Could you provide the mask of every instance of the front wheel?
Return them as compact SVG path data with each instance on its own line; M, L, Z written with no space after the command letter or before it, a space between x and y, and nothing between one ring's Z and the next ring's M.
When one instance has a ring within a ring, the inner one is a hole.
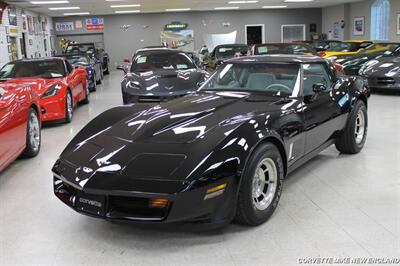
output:
M90 92L89 88L88 83L86 83L85 96L85 98L80 102L83 104L88 104L90 100L89 99Z
M73 106L73 101L71 92L68 89L66 97L66 102L65 106L66 110L65 111L65 121L66 123L70 123L72 121L74 105Z
M336 148L342 153L347 154L355 154L360 152L363 148L365 144L367 135L368 127L368 119L367 110L366 106L362 100L358 100L352 110L347 124L345 128L335 143Z
M261 146L253 153L248 162L243 173L237 204L237 211L235 219L238 222L245 225L254 226L260 225L268 220L276 208L278 204L282 190L282 186L284 175L284 168L282 158L279 151L276 146L270 143L266 143Z
M33 108L31 108L29 114L27 124L26 143L26 147L22 155L22 157L31 158L29 157L34 157L39 153L41 145L41 129L39 117L37 111Z

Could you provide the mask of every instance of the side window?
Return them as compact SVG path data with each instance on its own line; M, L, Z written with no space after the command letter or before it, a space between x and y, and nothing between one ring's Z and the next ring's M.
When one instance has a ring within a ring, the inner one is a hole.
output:
M330 91L332 86L332 79L330 75L327 71L327 67L325 64L319 63L315 63L313 64L304 64L303 67L303 95L305 96L309 96L314 94L313 89L313 85L317 84L321 84L325 85L328 91Z
M69 75L73 72L73 68L71 64L67 61L65 61L67 72L68 76Z

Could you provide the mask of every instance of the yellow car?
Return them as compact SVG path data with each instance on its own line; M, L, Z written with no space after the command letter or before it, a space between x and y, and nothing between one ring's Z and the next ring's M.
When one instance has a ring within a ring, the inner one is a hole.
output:
M353 55L358 53L369 46L374 43L372 41L362 40L351 40L343 42L341 45L333 47L334 50L329 50L329 49L323 52L320 52L320 56L324 58L330 58L334 59L338 57L349 56Z

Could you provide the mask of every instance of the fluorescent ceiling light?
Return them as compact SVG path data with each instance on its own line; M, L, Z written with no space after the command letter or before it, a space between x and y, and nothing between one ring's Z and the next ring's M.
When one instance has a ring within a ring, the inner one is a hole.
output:
M280 6L264 6L261 8L266 9L274 9L287 8L287 5L282 5Z
M125 2L128 0L104 0L107 2Z
M260 1L256 0L242 0L240 1L229 1L228 4L248 4L257 3Z
M315 0L284 0L284 2L290 3L305 2L311 2Z
M190 8L177 8L175 9L167 9L164 11L170 12L174 12L185 11L189 11L192 9Z
M140 10L121 10L119 11L115 11L116 14L132 13L140 13Z
M216 7L213 9L218 10L229 10L238 9L241 7Z
M114 8L120 8L135 7L139 7L142 5L138 4L128 4L126 5L112 5L109 7Z
M70 2L68 1L31 1L30 3L32 4L39 5L54 4L67 4Z
M73 16L86 15L90 15L90 12L78 12L76 13L64 13L65 16Z
M53 8L49 8L49 10L77 10L81 8L79 7L51 7Z

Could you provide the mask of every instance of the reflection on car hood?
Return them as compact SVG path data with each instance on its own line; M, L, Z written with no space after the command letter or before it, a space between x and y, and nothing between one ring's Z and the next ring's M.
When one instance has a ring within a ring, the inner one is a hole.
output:
M64 78L45 79L41 78L19 78L17 79L13 79L1 81L0 80L0 84L2 84L2 86L28 86L33 88L40 97L51 85L64 82Z
M143 94L150 95L155 95L158 93L164 93L180 91L184 90L193 91L198 88L198 83L201 82L204 77L207 73L203 71L194 69L188 70L157 70L144 72L140 72L128 73L125 77L122 83L122 87L128 90L138 91Z
M369 76L385 76L390 77L399 76L400 72L400 57L383 57L375 60L378 62L365 70L364 75Z

